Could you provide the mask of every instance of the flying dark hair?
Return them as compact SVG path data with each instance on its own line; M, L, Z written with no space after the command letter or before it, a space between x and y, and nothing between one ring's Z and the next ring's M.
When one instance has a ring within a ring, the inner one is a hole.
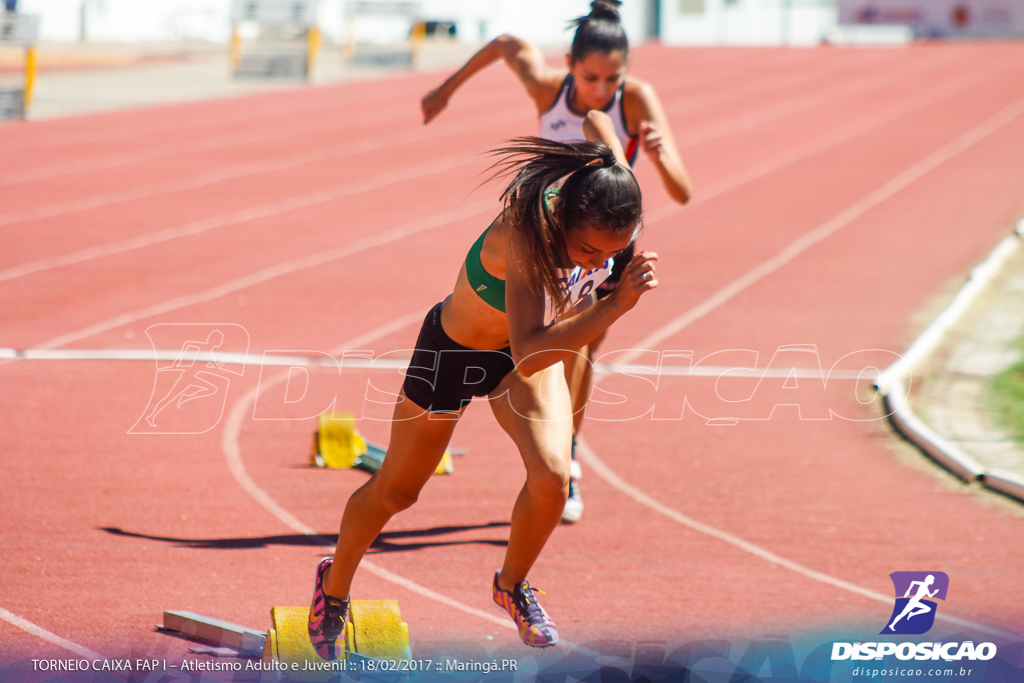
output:
M587 225L619 234L633 234L642 221L642 199L639 186L631 170L618 162L609 146L598 142L557 142L535 137L520 137L509 141L510 146L493 150L492 154L502 158L494 165L499 176L516 174L501 196L507 213L516 229L524 235L530 263L534 266L529 275L535 293L547 292L559 314L568 304L559 276L566 259L566 234ZM548 190L559 187L558 202L553 211L546 197Z
M574 63L583 59L591 52L596 51L606 54L621 50L628 58L628 41L617 9L620 4L617 0L594 0L591 4L591 12L570 22L570 26L577 26L570 51L571 59Z

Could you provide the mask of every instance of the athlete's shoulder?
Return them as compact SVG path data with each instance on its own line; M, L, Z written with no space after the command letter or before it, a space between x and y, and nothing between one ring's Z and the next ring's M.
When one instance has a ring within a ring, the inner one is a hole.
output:
M653 112L660 109L660 102L655 89L650 83L627 75L623 88L623 95L622 102L624 115L631 134L635 134L636 129L641 121L651 118Z
M649 82L638 79L628 75L623 85L623 94L624 104L636 103L639 104L645 104L657 100L657 94L655 88Z
M569 74L568 69L548 66L542 77L538 78L538 88L533 97L537 106L539 115L543 115L552 109L558 101Z

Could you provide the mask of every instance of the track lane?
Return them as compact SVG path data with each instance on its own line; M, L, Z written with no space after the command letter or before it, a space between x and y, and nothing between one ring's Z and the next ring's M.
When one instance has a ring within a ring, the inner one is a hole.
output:
M834 604L835 596L827 592L807 591L799 581L792 582L773 577L770 598L758 596L753 604L745 602L750 596L744 596L741 587L757 580L763 580L762 570L740 557L734 557L698 543L654 563L660 571L654 573L650 586L662 590L659 594L669 598L653 609L650 616L652 623L664 623L677 621L679 600L697 604L693 612L706 618L705 624L710 623L714 629L715 607L723 607L723 614L741 617L758 612L761 616L749 618L753 629L763 625L779 624L778 616L764 616L791 603L794 594L801 594L808 604L800 617L811 615L826 619ZM416 528L419 524L444 519L451 520L452 514L472 518L476 506L473 499L482 476L487 482L501 470L479 460L489 460L488 454L494 442L493 427L485 410L474 409L476 418L459 430L474 446L473 451L476 459L472 465L467 464L461 472L466 472L465 476L453 478L450 483L439 482L430 498L422 503L422 517L399 519L399 528ZM594 554L598 563L603 555L606 559L604 564L593 565L615 578L615 583L597 579L594 590L613 587L629 581L632 574L623 566L615 567L614 553L621 550L601 537L600 528L595 524L587 534L584 526L557 535L557 545L552 547L551 562L543 567L544 582L540 586L552 589L551 594L562 615L580 614L586 610L581 609L573 584L580 574L575 545L601 550ZM448 571L438 572L434 580L447 589L450 584L456 593L463 591L468 595L476 595L478 601L486 602L486 595L481 596L481 587L459 587L452 585L460 582L462 567L479 569L481 556L477 553L452 555L439 549L429 549L416 553L393 553L387 560L396 566L407 570L429 560L448 562ZM682 586L671 579L681 565L689 568L694 565L696 586L712 585L717 575L724 574L733 581L734 588L708 596L697 596L693 586ZM308 589L309 557L311 553L300 550L302 558L289 558L294 565L295 580L287 571L281 575L281 584L287 584L294 581L294 585L282 602L296 594L301 601ZM228 580L219 576L212 578L213 590L205 589L198 593L206 603L218 609L218 617L228 612L237 613L239 607L227 605L217 594L218 590L228 591ZM614 504L605 508L600 501L615 500L613 492L611 498L604 498L599 486L587 489L603 497L593 499L597 504L588 508L588 515L593 512L598 515L592 519L612 524L617 517ZM209 568L218 573L214 566L246 571L248 562L259 561L255 556L243 561L230 560L220 557L210 561L202 560L202 568ZM411 608L420 625L425 623L424 614L429 614L429 605L414 601L406 608ZM336 523L337 511L324 508L320 514L323 526L329 528ZM708 505L721 507L723 500L728 500L728 491L719 489L717 496L706 498ZM581 623L570 627L592 633L603 630L606 626ZM497 445L506 466L514 462L515 457L505 445ZM821 509L821 503L809 494L804 502L805 510ZM701 626L698 619L684 616L680 629L690 626L697 630ZM671 525L663 526L652 520L652 531L672 534ZM258 450L265 432L260 431L258 436L250 435L250 446ZM222 514L227 515L233 501L223 501L212 507L223 508ZM125 549L137 548L137 540L121 539ZM188 553L176 552L175 557L194 557L198 552L194 550ZM216 306L206 309L208 313L225 312L224 306ZM880 456L880 466L886 473L892 466ZM166 530L174 530L174 518L167 516ZM452 510L454 494L462 494L461 502ZM934 495L925 485L919 493L926 496ZM772 499L755 499L755 502L768 506ZM514 490L507 482L502 485L507 495ZM284 462L295 462L295 456L284 454ZM804 444L784 442L787 447L800 448ZM850 549L851 561L858 562L855 550ZM303 486L295 488L292 498L302 493ZM991 513L982 513L978 517L990 521ZM153 597L152 602L146 602L146 610L159 601ZM651 452L657 452L658 443L651 441ZM281 595L268 595L269 600L278 600ZM863 539L849 537L851 543L855 541L863 543ZM147 373L142 372L138 374L144 383ZM611 435L607 443L615 443L615 435ZM265 590L269 594L275 593L276 587ZM825 433L820 442L829 443ZM753 474L743 485L749 487ZM869 581L878 581L878 576L870 576ZM973 549L972 544L964 544L965 549ZM849 521L856 528L856 517ZM632 594L615 599L627 600ZM487 555L501 556L492 550ZM564 576L564 579L549 579L555 576ZM590 478L588 484L596 483L596 479ZM902 490L896 485L888 490ZM997 557L990 554L993 560L1004 561ZM785 452L786 448L779 446L779 452ZM827 539L816 535L814 540ZM859 447L849 449L855 454ZM141 406L135 406L134 412L138 412ZM192 586L182 586L184 592ZM877 500L884 500L884 496L879 495ZM319 484L309 483L319 489ZM323 528L318 521L316 528ZM204 500L204 506L212 502ZM495 510L501 507L495 502ZM270 327L264 322L263 329ZM324 473L309 473L316 476ZM274 471L270 466L268 474ZM721 451L720 443L716 448Z

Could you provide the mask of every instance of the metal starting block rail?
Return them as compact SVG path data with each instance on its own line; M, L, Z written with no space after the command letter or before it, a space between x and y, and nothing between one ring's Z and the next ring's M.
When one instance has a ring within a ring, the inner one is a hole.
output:
M33 99L36 75L37 44L40 16L0 11L0 46L21 46L24 50L24 80L22 88L0 90L0 118L26 118Z
M350 605L345 631L338 643L344 645L340 659L328 663L315 652L310 641L307 627L309 607L275 607L271 608L271 627L266 633L188 611L164 611L164 624L156 626L160 631L174 633L218 647L229 648L244 657L261 657L261 669L276 673L278 680L294 680L306 683L334 683L340 679L392 680L396 676L388 674L400 660L412 660L407 624L402 621L398 602L394 600L353 600Z

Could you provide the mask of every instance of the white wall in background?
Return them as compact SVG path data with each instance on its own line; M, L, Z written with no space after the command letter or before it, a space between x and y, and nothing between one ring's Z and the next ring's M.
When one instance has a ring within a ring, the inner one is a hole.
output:
M836 28L836 11L834 0L662 0L661 29L662 42L671 45L743 45L756 46L789 45L817 45Z
M42 15L41 38L50 41L77 41L84 32L88 40L128 42L194 40L223 43L229 39L231 0L20 0L19 10ZM670 44L695 44L786 45L815 44L836 25L835 0L661 0L660 22L663 42ZM429 20L455 22L460 41L475 43L505 33L516 34L546 47L566 47L572 37L566 22L589 11L589 0L421 0L424 17ZM642 43L653 18L654 0L624 0L621 10L627 32L634 44ZM359 21L360 33L366 32L383 42L403 38L408 33L408 20L400 17L365 17ZM321 0L318 13L319 25L327 40L338 41L344 36L343 0Z
M226 42L230 36L230 18L231 0L19 0L19 11L41 15L41 39L47 41L78 41L82 36L91 41L137 42L187 40ZM503 33L513 33L545 46L567 46L572 34L565 30L568 21L589 11L589 0L421 0L425 17L431 20L455 22L458 40L469 42L487 40ZM318 12L319 25L328 40L340 40L343 34L343 0L321 0ZM650 0L626 0L622 9L627 32L636 43L642 42ZM365 17L359 23L360 29L375 33L382 40L393 40L408 30L402 18L379 18Z
M229 14L230 0L19 0L19 12L41 15L40 34L43 41L77 41L83 37L90 41L135 42L190 40L226 42L230 35Z

